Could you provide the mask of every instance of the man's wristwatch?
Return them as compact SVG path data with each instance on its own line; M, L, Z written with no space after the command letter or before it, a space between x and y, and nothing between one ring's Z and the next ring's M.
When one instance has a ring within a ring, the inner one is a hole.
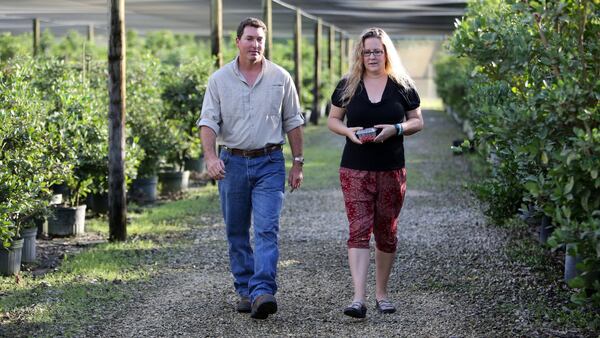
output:
M304 157L302 156L297 156L299 157L294 157L293 160L294 162L298 162L301 166L304 164Z

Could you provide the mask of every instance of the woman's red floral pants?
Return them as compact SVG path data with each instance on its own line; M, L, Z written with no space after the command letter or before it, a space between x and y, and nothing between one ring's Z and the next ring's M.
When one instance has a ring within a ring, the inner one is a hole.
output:
M376 248L383 252L390 253L395 252L397 247L397 220L403 204L406 188L406 168L388 171L369 171L340 168L339 172L342 191L344 196L346 211L349 222L349 238L347 242L349 248L368 248L372 232L375 236Z

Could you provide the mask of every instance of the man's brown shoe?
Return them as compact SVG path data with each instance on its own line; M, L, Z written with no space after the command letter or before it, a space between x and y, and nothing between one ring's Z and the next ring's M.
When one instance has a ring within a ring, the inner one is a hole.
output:
M244 313L250 313L251 311L251 303L249 297L241 297L237 304L236 308L237 312Z
M266 319L269 314L273 314L277 312L277 304L276 300L274 296L270 294L264 294L257 297L252 304L251 311L251 317L257 319Z

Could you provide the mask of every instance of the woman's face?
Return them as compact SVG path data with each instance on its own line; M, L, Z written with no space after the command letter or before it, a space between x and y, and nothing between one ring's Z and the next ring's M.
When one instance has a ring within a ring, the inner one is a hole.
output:
M364 40L363 45L363 61L364 67L367 72L377 73L385 71L385 64L386 60L385 49L380 39L375 37L371 37Z

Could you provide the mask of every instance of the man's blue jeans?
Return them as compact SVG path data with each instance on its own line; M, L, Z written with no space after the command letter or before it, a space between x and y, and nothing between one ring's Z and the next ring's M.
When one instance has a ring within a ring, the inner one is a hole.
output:
M252 301L261 294L275 294L277 290L276 279L277 266L279 253L278 246L279 216L283 204L285 184L285 166L283 152L279 150L263 156L250 158L234 155L223 149L219 155L225 166L225 178L219 181L219 190L222 210L225 223L229 249L230 264L236 290L240 296L250 296ZM253 217L254 235L254 251L250 243L250 236L251 216Z

